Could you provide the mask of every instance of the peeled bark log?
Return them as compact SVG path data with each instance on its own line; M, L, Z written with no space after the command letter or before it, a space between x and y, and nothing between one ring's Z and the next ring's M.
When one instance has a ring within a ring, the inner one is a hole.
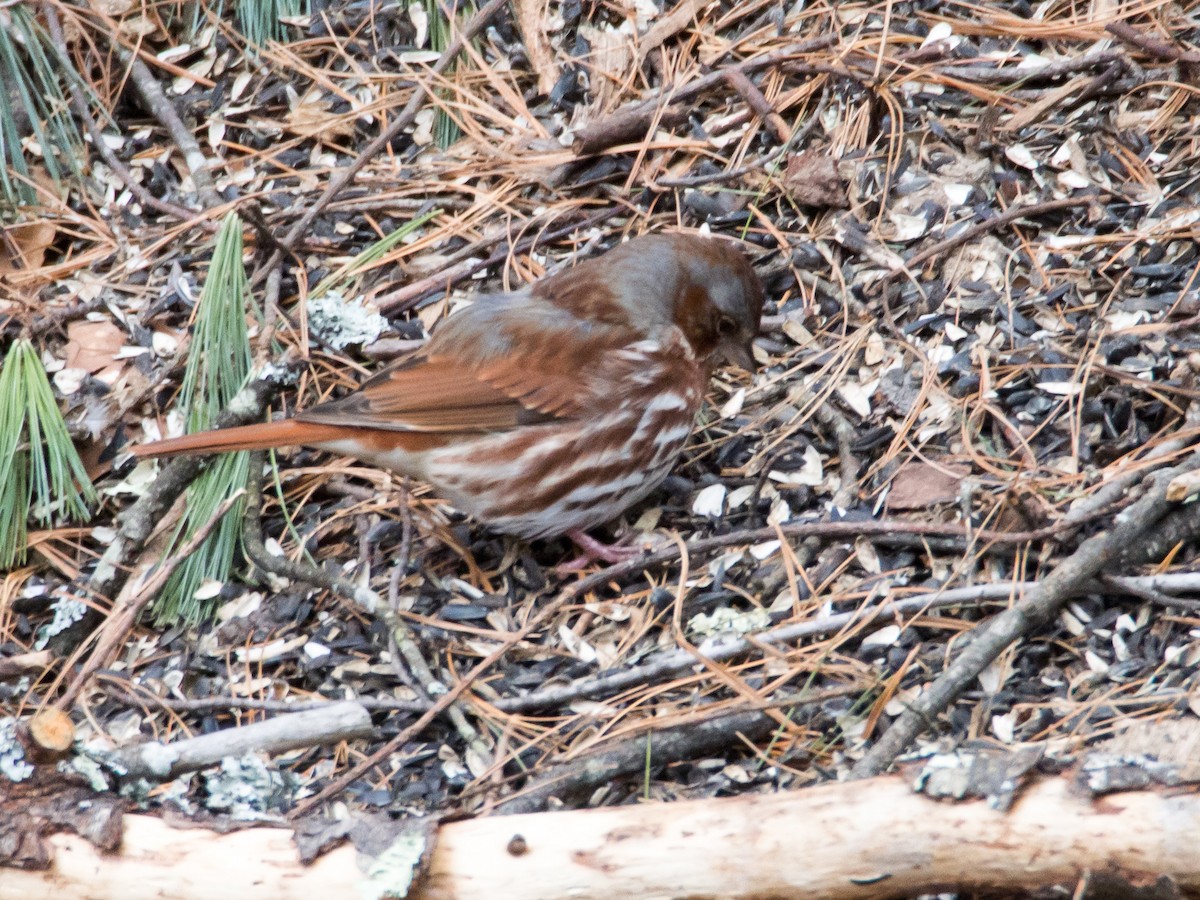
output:
M1089 871L1122 877L1131 884L1148 884L1165 874L1184 890L1200 890L1200 795L1144 790L1092 798L1063 777L1032 782L1008 812L994 810L984 801L938 802L912 791L909 779L890 776L793 792L734 798L487 818L448 824L439 830L428 870L408 896L422 900L546 900L627 897L820 897L835 900L912 895L952 886L1020 890L1053 884L1073 885ZM105 857L82 839L65 833L49 838L55 858L49 872L5 871L0 877L0 900L82 898L308 898L315 896L356 896L365 879L355 848L345 844L304 868L287 830L255 829L226 834L176 829L147 816L128 816L121 853ZM376 875L373 890L403 896L403 885Z

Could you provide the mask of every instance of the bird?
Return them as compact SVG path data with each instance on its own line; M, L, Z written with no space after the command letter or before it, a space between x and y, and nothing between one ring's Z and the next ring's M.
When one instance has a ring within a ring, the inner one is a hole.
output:
M614 562L629 558L630 549L604 543L587 534L651 494L672 470L692 432L710 377L723 361L754 372L752 344L759 331L765 291L746 256L729 241L690 233L656 233L633 238L608 251L510 292L481 295L443 320L423 346L392 364L347 395L276 421L202 432L140 445L131 452L139 458L252 450L298 445L349 456L427 483L457 509L497 531L528 540L569 536L590 560Z

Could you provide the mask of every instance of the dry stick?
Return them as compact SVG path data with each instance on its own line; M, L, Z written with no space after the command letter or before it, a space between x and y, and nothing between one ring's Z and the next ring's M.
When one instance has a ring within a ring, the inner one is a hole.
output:
M1110 91L1126 70L1128 63L1126 59L1111 64L1105 70L1091 79L1074 99L1072 105L1078 108L1092 98L1104 95ZM1134 76L1139 79L1146 77L1144 73L1140 76Z
M1200 611L1200 601L1177 598L1140 584L1134 579L1111 575L1102 575L1099 580L1104 587L1115 593L1119 592L1126 593L1144 601L1169 609L1173 609L1193 615Z
M761 91L747 76L744 72L737 69L728 69L723 72L726 80L760 118L769 125L779 142L786 144L789 137L789 129L781 116Z
M356 701L325 702L315 709L276 716L270 719L170 743L155 741L118 749L110 758L125 777L169 781L185 773L209 767L228 757L238 757L248 753L264 752L273 755L296 749L369 737L374 731L368 711Z
M1058 60L1039 67L1006 66L1002 67L967 66L942 66L935 70L939 75L974 83L1022 83L1059 77L1090 69L1106 66L1112 63L1126 61L1126 55L1120 49L1102 48L1087 52L1080 56ZM849 65L863 66L858 59L847 58L845 62Z
M69 685L55 701L55 708L66 709L73 703L94 673L109 664L111 656L135 625L139 616L178 567L207 537L212 530L245 492L241 490L225 500L208 520L193 533L191 537L141 583L132 585L128 593L123 591L108 614L92 651Z
M361 348L362 355L369 361L386 363L411 353L423 347L426 343L425 339L380 338L370 344Z
M1184 426L1181 434L1157 444L1136 463L1129 465L1129 470L1115 476L1086 498L1069 509L1062 520L1066 524L1078 524L1093 516L1100 510L1106 508L1119 500L1127 490L1144 477L1144 471L1136 467L1138 463L1144 464L1183 452L1194 439L1196 431L1200 426L1200 402L1191 402L1185 414Z
M142 205L191 224L212 225L187 208L155 197L135 179L132 172L107 144L103 134L87 106L81 77L68 63L65 73L70 84L70 100L76 114L90 135L93 147ZM51 39L64 63L70 58L58 15L52 2L42 2L42 12L47 22Z
M835 505L843 509L851 508L858 496L858 476L860 465L853 451L853 444L855 437L854 429L849 422L827 399L815 408L814 415L818 423L831 430L834 434L838 449L841 484L832 498Z
M0 678L7 678L32 672L46 670L54 661L54 654L49 650L41 650L21 653L6 657L0 657Z
M302 816L315 806L342 790L355 780L380 763L419 733L508 652L580 593L573 586L563 591L556 599L546 604L517 631L505 638L498 647L477 664L428 710L369 757L327 784L319 793L297 805L291 814L292 819Z
M39 710L28 718L19 720L15 727L15 736L23 749L27 760L36 765L44 765L57 762L69 755L76 739L76 729L69 715L61 710L50 707Z
M95 311L106 307L111 299L106 294L93 299L77 301L66 306L41 315L35 316L28 327L30 335L39 335L54 329L58 329L69 323L82 318ZM14 317L7 317L1 327L6 327L18 321Z
M1112 528L1086 539L1073 554L1057 566L1015 605L976 630L975 636L961 653L946 669L905 711L852 769L852 777L863 778L882 773L961 693L973 679L1015 641L1051 620L1083 583L1096 577L1124 548L1135 545L1168 510L1167 487L1172 477L1200 468L1200 453L1195 453L1176 468L1163 470L1147 477L1155 482L1145 495L1116 517Z
M263 570L296 581L326 589L353 602L366 613L381 622L425 694L429 696L444 695L447 689L433 673L424 659L414 634L402 617L371 589L359 586L310 564L272 555L266 550L261 533L262 453L252 456L247 486L250 497L243 524L243 543L248 559ZM475 754L486 761L491 752L477 730L469 723L463 710L456 705L449 707L448 715L459 734Z
M785 536L800 539L812 537L854 539L861 537L876 537L890 539L900 536L917 536L925 539L942 537L968 541L1007 544L1034 542L1054 538L1082 523L1077 521L1061 522L1035 530L1009 532L981 529L961 525L883 520L831 522L822 521L789 523L779 526ZM574 583L572 587L577 595L592 591L610 582L658 564L675 561L680 555L679 546L672 544L659 550L609 566ZM739 544L752 544L779 539L775 525L762 528L742 530L699 540L687 545L688 554L698 554ZM1097 509L1088 518L1095 518L1104 511Z
M257 450L251 458L247 488L250 498L243 520L242 537L247 560L262 571L328 591L353 603L373 616L383 619L385 625L405 654L409 653L412 637L405 622L380 610L382 600L371 588L361 586L310 564L274 555L267 551L261 534L261 513L263 454ZM438 690L438 680L426 670L425 687L433 692Z
M1089 80L1089 84L1086 88L1092 96L1108 97L1127 93L1145 85L1150 80L1171 80L1174 76L1170 72L1160 69L1144 70L1131 60L1125 60L1123 64L1112 64L1120 70L1124 65L1124 70L1132 73L1125 77L1119 77L1114 80L1103 78L1100 86L1095 83L1100 76ZM1044 88L1022 89L1017 88L1008 92L1006 96L1014 100L1036 102L1049 94L1059 90L1059 88ZM1081 102L1077 96L1072 102L1077 105Z
M220 207L225 202L216 191L208 169L209 163L191 131L184 125L171 101L167 98L154 75L139 57L114 40L112 45L123 63L128 66L133 83L149 111L168 131L178 147L182 151L198 195L205 207L212 208Z
M1176 61L1192 64L1200 63L1200 52L1182 50L1175 46L1143 33L1124 22L1124 21L1109 23L1104 29L1124 42L1140 49L1157 59Z
M282 280L282 265L276 265L268 273L261 306L263 313L263 324L255 344L254 357L254 364L261 368L269 363L273 355L273 346L276 333L279 325L280 313L278 302Z
M893 619L955 606L960 607L989 602L1005 602L1036 587L1037 582L1000 582L926 593L778 627L746 638L730 638L702 648L709 661L720 662L759 649L764 645L779 645L807 638L824 637L878 620ZM694 667L696 658L689 652L676 650L657 653L638 665L607 671L522 696L489 701L490 705L504 713L525 713L562 706L580 699L595 698L647 685ZM179 700L160 697L137 685L113 678L100 683L103 689L115 699L132 707L150 704L175 712L207 712L231 710L260 710L270 712L293 712L322 707L328 700L294 701L222 696ZM1193 612L1200 608L1200 601L1184 599L1167 592L1200 592L1200 573L1187 572L1148 576L1106 576L1097 583L1080 584L1080 594L1095 592L1124 593L1164 607ZM426 713L432 705L427 701L408 701L391 698L360 697L355 700L369 710ZM44 662L32 665L36 669L46 668ZM10 660L0 660L0 674L4 673L3 664Z
M514 19L531 68L537 76L538 91L545 95L551 94L557 80L557 69L554 52L544 23L547 19L547 8L541 0L514 0Z
M400 607L399 591L401 582L408 573L411 557L413 530L411 503L411 478L406 475L399 490L402 515L402 531L401 546L397 558L391 565L391 570L388 581L387 602L389 609L399 615ZM388 635L388 643L392 666L398 678L414 690L422 700L429 702L429 696L420 684L415 682L401 662L401 655L393 636Z
M298 240L308 232L313 222L340 191L353 180L360 170L398 135L413 122L425 101L426 85L418 80L409 102L388 128L377 136L358 156L351 164L336 175L320 198L306 211L280 241L286 247L293 248ZM468 41L474 38L506 4L508 0L490 0L462 27L431 69L432 76L440 75L455 59ZM270 270L282 260L282 250L276 249L263 268Z
M127 706L144 708L150 705L171 712L197 712L204 713L243 710L248 710L278 713L300 712L328 706L329 700L268 700L247 697L217 696L189 699L173 699L159 696L140 686L106 674L96 680L106 695ZM428 710L432 704L428 701L402 700L391 698L356 697L355 701L369 711L403 712L419 714Z
M540 770L535 781L495 807L494 813L506 815L540 811L551 798L565 799L580 796L617 779L643 770L649 765L660 767L666 764L722 753L739 738L756 741L770 734L779 724L762 709L787 707L790 718L802 709L865 690L864 685L853 685L775 699L757 709L730 712L665 728L649 726L639 735L622 737L578 758Z
M205 466L206 458L199 456L181 456L173 459L161 468L153 485L136 503L120 516L121 523L116 536L108 546L87 583L86 594L97 597L113 597L120 591L128 576L130 564L165 513ZM268 403L278 388L278 384L270 378L260 377L238 393L217 418L213 427L224 428L247 424L261 418Z
M656 179L655 185L663 187L676 188L693 187L735 179L751 173L761 173L767 165L805 142L820 121L828 102L828 93L822 95L815 109L803 127L792 133L786 142L777 145L769 151L735 169L704 175ZM786 262L779 264L779 271L785 270L788 266ZM836 296L836 292L829 290L830 295Z
M821 37L796 43L780 50L724 67L677 88L667 87L660 89L654 97L625 106L614 113L577 131L573 149L577 155L589 155L598 153L614 145L641 138L654 120L661 105L682 103L698 97L729 77L728 72L735 71L747 74L775 65L797 55L827 48L841 40L838 34L830 34Z
M1083 102L1083 95L1087 92L1089 84L1094 83L1095 79L1080 76L1043 93L1039 92L1039 96L1028 105L1012 114L999 129L1002 132L1018 132L1036 122L1044 122L1052 109L1057 109L1070 99L1072 104L1076 105Z
M360 586L317 567L283 557L273 555L266 550L261 531L262 463L263 459L261 451L255 451L251 459L247 488L250 499L243 518L242 538L248 561L266 573L274 574L287 579L330 591L377 615L376 607L382 604L377 594L369 588Z
M809 638L824 637L853 628L861 628L876 620L891 619L949 607L985 602L1002 602L1036 586L1034 582L1003 582L926 593L799 622L784 625L746 637L717 638L701 648L707 661L720 663L767 646L778 646ZM684 673L696 665L695 654L685 650L669 650L657 654L638 665L602 673L564 685L545 689L525 696L494 701L492 705L505 713L524 713L556 707L582 699L591 699L625 691ZM1131 579L1134 585L1145 590L1151 588L1141 579ZM1089 583L1079 591L1096 589L1096 585Z
M1137 545L1124 548L1117 564L1121 567L1135 567L1163 560L1175 547L1183 545L1195 539L1200 530L1200 503L1191 503L1170 512L1157 523L1154 532Z
M913 271L930 259L934 258L1021 218L1037 216L1045 213L1089 205L1102 199L1104 195L1094 194L1089 196L1067 198L1014 207L994 217L970 227L955 236L941 241L905 261L906 268ZM905 274L903 269L894 269L886 274L881 281L886 281L900 274Z

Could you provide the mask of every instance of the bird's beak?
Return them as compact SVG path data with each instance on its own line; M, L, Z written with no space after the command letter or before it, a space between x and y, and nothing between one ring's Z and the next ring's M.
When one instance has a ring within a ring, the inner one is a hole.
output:
M730 344L724 348L724 355L728 362L748 372L753 373L758 369L753 354L753 337L745 345Z

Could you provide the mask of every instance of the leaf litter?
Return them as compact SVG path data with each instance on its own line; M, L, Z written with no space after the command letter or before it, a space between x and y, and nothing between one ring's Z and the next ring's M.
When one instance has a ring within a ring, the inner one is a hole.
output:
M1068 5L954 6L927 3L818 5L515 3L438 76L422 11L338 3L294 26L295 43L267 43L255 61L225 24L173 49L145 26L157 11L110 9L119 34L143 34L158 61L151 69L180 109L206 110L198 135L218 192L250 215L246 258L261 296L265 257L334 178L417 92L426 110L326 205L285 263L264 357L297 353L308 365L281 407L314 403L381 363L359 345L409 347L473 291L509 289L639 232L684 227L743 239L770 291L755 377L718 371L701 425L681 464L657 493L615 525L662 561L597 579L554 574L567 543L515 544L465 521L419 483L303 450L281 455L265 480L261 528L269 547L389 596L437 681L449 686L502 647L459 704L471 732L443 715L411 737L403 729L434 700L390 645L382 623L328 590L247 570L206 586L223 613L209 626L132 627L116 657L77 698L79 740L175 739L334 699L358 698L374 712L377 738L280 758L296 798L320 796L408 815L494 811L552 766L705 717L790 704L793 716L729 735L717 766L712 748L620 773L601 788L554 801L595 806L797 787L842 774L947 662L947 642L1006 604L1105 521L1019 544L971 540L971 529L1048 530L1159 448L1190 433L1200 367L1196 93L1187 87L1200 21L1177 6L1153 2L1091 18ZM39 531L27 565L7 573L0 625L0 660L28 655L65 597L93 571L120 514L148 484L124 458L123 445L166 434L209 253L216 210L186 224L140 202L115 172L99 162L65 201L25 211L0 244L4 340L29 332L58 368L69 422L105 501L90 527ZM1127 562L1114 576L1160 579L1153 588L1093 584L957 699L912 750L942 742L1045 746L1060 759L1132 723L1169 714L1194 694L1200 656L1194 535L1188 531L1159 558ZM158 119L121 120L117 154L153 195L192 208L197 200L189 164ZM399 227L438 210L366 268L338 316L353 310L357 338L310 321L309 289ZM15 711L54 701L71 647L59 647L46 671L0 676L0 699ZM810 522L965 525L961 540L885 531L799 540L783 529ZM150 806L206 800L202 778L143 799ZM1119 39L1109 22L1169 39L1174 58ZM913 600L874 625L856 609ZM439 149L434 114L454 123L460 139ZM386 760L355 770L400 735ZM71 54L86 62L96 45L74 41ZM549 617L526 635L519 630L549 606Z

